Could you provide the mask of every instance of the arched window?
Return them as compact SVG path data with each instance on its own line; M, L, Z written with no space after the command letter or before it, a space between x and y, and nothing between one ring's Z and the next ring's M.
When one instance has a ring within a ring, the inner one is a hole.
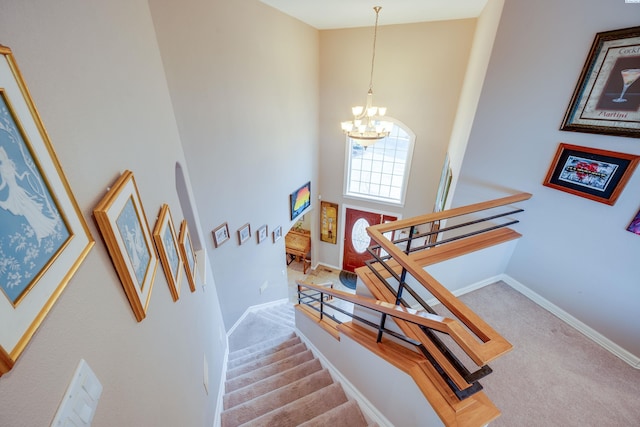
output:
M367 147L359 146L358 141L347 137L347 146L344 196L349 197L360 198L389 204L404 205L404 202L415 138L415 134L408 128L394 119L385 118L394 124L389 136Z

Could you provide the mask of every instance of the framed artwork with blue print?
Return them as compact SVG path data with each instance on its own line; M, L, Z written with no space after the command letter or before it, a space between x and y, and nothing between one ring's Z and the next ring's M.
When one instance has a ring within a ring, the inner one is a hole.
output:
M165 203L161 208L157 222L153 232L153 236L157 246L161 261L173 300L177 301L179 297L183 265L183 260L180 254L178 239L170 211L169 206Z
M195 292L196 288L196 274L197 262L186 218L181 223L179 235L179 240L180 248L189 285L191 292Z
M11 369L62 292L88 254L94 242L61 167L49 138L10 49L0 45L0 165L0 325L0 376Z
M138 322L142 321L146 316L152 288L158 263L158 259L145 212L140 197L133 173L127 170L121 175L94 209L94 217L99 228L110 256L136 318Z

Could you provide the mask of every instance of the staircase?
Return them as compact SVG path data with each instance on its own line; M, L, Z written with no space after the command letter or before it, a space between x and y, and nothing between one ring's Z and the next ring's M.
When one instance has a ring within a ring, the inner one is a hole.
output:
M339 384L334 381L329 373L296 334L294 330L294 310L292 304L283 304L249 313L231 336L221 422L221 427L250 426L276 426L280 427L299 426L365 427L369 425L356 402L348 398Z

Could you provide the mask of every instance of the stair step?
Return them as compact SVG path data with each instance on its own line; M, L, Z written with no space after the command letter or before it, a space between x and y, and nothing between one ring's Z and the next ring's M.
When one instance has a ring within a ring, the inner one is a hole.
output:
M334 382L327 370L322 370L294 382L286 386L224 411L221 414L222 427L230 427L237 426L279 408L330 385Z
M289 333L260 342L255 344L229 353L228 360L235 360L236 358L260 351L260 350L276 346L288 340L296 337L296 334L293 332L289 332Z
M298 336L290 339L272 347L262 349L253 353L250 353L243 356L236 357L235 359L228 361L227 366L229 370L233 369L245 364L259 359L291 346L298 344L302 341Z
M242 425L245 427L271 427L275 426L282 427L294 427L346 402L347 398L341 386L337 382L330 385L261 416Z
M232 379L239 376L276 362L304 351L308 349L304 343L298 343L298 344L284 348L271 354L250 361L227 371L227 380Z
M310 420L300 424L300 427L323 427L327 426L336 427L366 427L368 424L363 415L357 403L353 400L349 400L341 405L334 408Z
M318 359L312 359L281 373L282 374L270 377L224 395L223 398L223 405L224 409L228 409L252 399L256 397L287 385L315 372L322 370L322 366Z
M295 323L294 316L290 316L285 314L271 311L260 311L255 313L268 320L272 321L277 324L291 326L289 327L295 328Z
M280 360L274 363L237 377L225 382L225 391L228 393L236 390L257 381L264 379L314 358L314 357L310 350L307 350L284 359Z

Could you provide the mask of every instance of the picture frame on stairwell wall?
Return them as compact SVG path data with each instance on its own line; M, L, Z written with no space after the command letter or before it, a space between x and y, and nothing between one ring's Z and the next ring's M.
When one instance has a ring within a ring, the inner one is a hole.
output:
M0 45L0 326L0 376L11 370L82 263L95 243L69 184L10 48Z
M544 181L542 185L609 205L614 205L637 166L640 156L611 151L560 143Z
M629 231L635 234L640 235L640 209L627 228L627 231Z
M197 261L188 226L187 220L183 219L180 226L179 237L179 241L180 251L183 259L185 272L186 272L187 279L191 292L196 292L196 281Z
M179 299L182 273L184 267L183 260L181 256L178 241L178 236L175 229L169 206L166 203L162 205L153 233L153 237L160 256L161 264L165 273L170 291L174 302Z
M290 219L293 220L303 213L311 204L311 184L312 183L308 182L290 194L289 200L290 204Z
M565 114L560 130L613 135L627 137L640 138L640 26L597 33L594 40Z
M237 230L239 244L241 245L250 239L251 235L251 231L250 224L246 223Z
M158 259L154 244L152 235L137 187L133 172L127 170L119 177L93 211L95 220L100 231L115 269L121 282L137 321L142 321L146 316L158 263Z
M268 236L268 227L266 224L260 227L259 227L256 233L257 239L257 243L259 244L266 240Z
M273 243L276 243L281 237L282 239L282 226L278 226L273 230L272 234L273 238Z
M230 235L227 221L224 223L215 228L212 232L213 239L214 243L214 247L217 248L230 239Z

